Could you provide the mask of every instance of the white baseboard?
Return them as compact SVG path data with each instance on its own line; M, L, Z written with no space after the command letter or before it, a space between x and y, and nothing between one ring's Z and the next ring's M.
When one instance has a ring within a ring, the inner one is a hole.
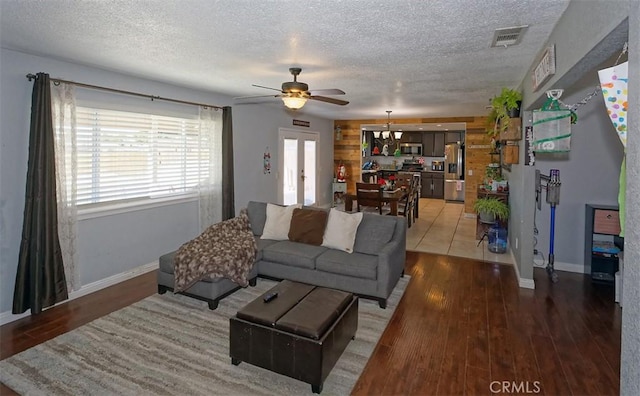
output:
M576 273L586 273L585 266L581 264L554 261L554 269L556 270L569 272ZM541 268L546 268L546 260L544 263L542 259L534 256L534 266Z
M128 271L118 274L109 277L86 285L77 290L71 292L68 299L57 304L55 306L65 303L69 301L89 294L140 275L157 269L160 266L158 260L150 263L140 266ZM31 315L32 314L28 311L22 314L13 315L10 311L0 313L0 326Z
M576 273L582 273L582 274L586 273L584 265L572 263L560 262L554 262L554 266L555 270L557 270Z
M518 285L520 288L535 289L535 283L533 279L529 279L523 278L520 275L518 266L512 251L510 248L509 252L511 255L511 259L514 264L513 265L516 275L516 277L518 281Z

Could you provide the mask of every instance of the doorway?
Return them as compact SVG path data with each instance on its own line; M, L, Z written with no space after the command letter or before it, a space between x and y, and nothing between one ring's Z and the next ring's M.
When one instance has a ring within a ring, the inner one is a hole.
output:
M315 132L303 132L296 130L279 128L279 156L278 200L285 205L300 203L310 206L317 203L317 165L319 134Z

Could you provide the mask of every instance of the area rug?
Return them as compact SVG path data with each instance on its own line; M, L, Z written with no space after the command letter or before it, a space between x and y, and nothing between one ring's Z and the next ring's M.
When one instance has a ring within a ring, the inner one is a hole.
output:
M244 363L234 367L229 356L229 319L237 310L275 285L275 282L259 279L257 286L243 289L222 300L217 310L210 311L205 302L170 293L152 296L0 362L0 381L21 394L32 395L288 395L311 394L311 385ZM355 340L351 341L324 384L322 395L348 395L364 368L409 282L409 276L401 278L389 299L387 309L381 309L375 301L360 299L359 306L358 328Z

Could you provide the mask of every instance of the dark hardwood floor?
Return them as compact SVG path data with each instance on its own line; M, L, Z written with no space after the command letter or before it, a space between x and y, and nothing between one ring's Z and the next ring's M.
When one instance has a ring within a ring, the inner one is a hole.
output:
M406 270L412 279L395 313L353 391L353 395L460 395L487 394L592 395L619 394L621 309L614 302L613 287L594 286L585 275L559 272L559 282L551 285L544 270L535 269L536 290L518 289L513 267L454 257L408 252ZM37 316L25 318L0 327L0 359L4 359L146 297L156 292L155 273L152 272L48 310ZM7 387L0 385L0 394L14 394Z

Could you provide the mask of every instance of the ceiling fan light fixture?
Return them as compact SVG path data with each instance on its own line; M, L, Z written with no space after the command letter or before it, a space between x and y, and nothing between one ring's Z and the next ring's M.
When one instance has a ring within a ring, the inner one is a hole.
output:
M381 131L373 131L373 134L374 138L378 139L379 138L380 138Z
M396 140L400 140L403 132L401 131L397 131L395 132L394 133L394 137Z
M391 133L388 129L387 131L383 131L381 132L382 134L383 139L388 139L390 136Z
M303 97L293 96L283 96L282 100L285 106L290 109L295 110L302 108L305 104L307 100L307 99Z

